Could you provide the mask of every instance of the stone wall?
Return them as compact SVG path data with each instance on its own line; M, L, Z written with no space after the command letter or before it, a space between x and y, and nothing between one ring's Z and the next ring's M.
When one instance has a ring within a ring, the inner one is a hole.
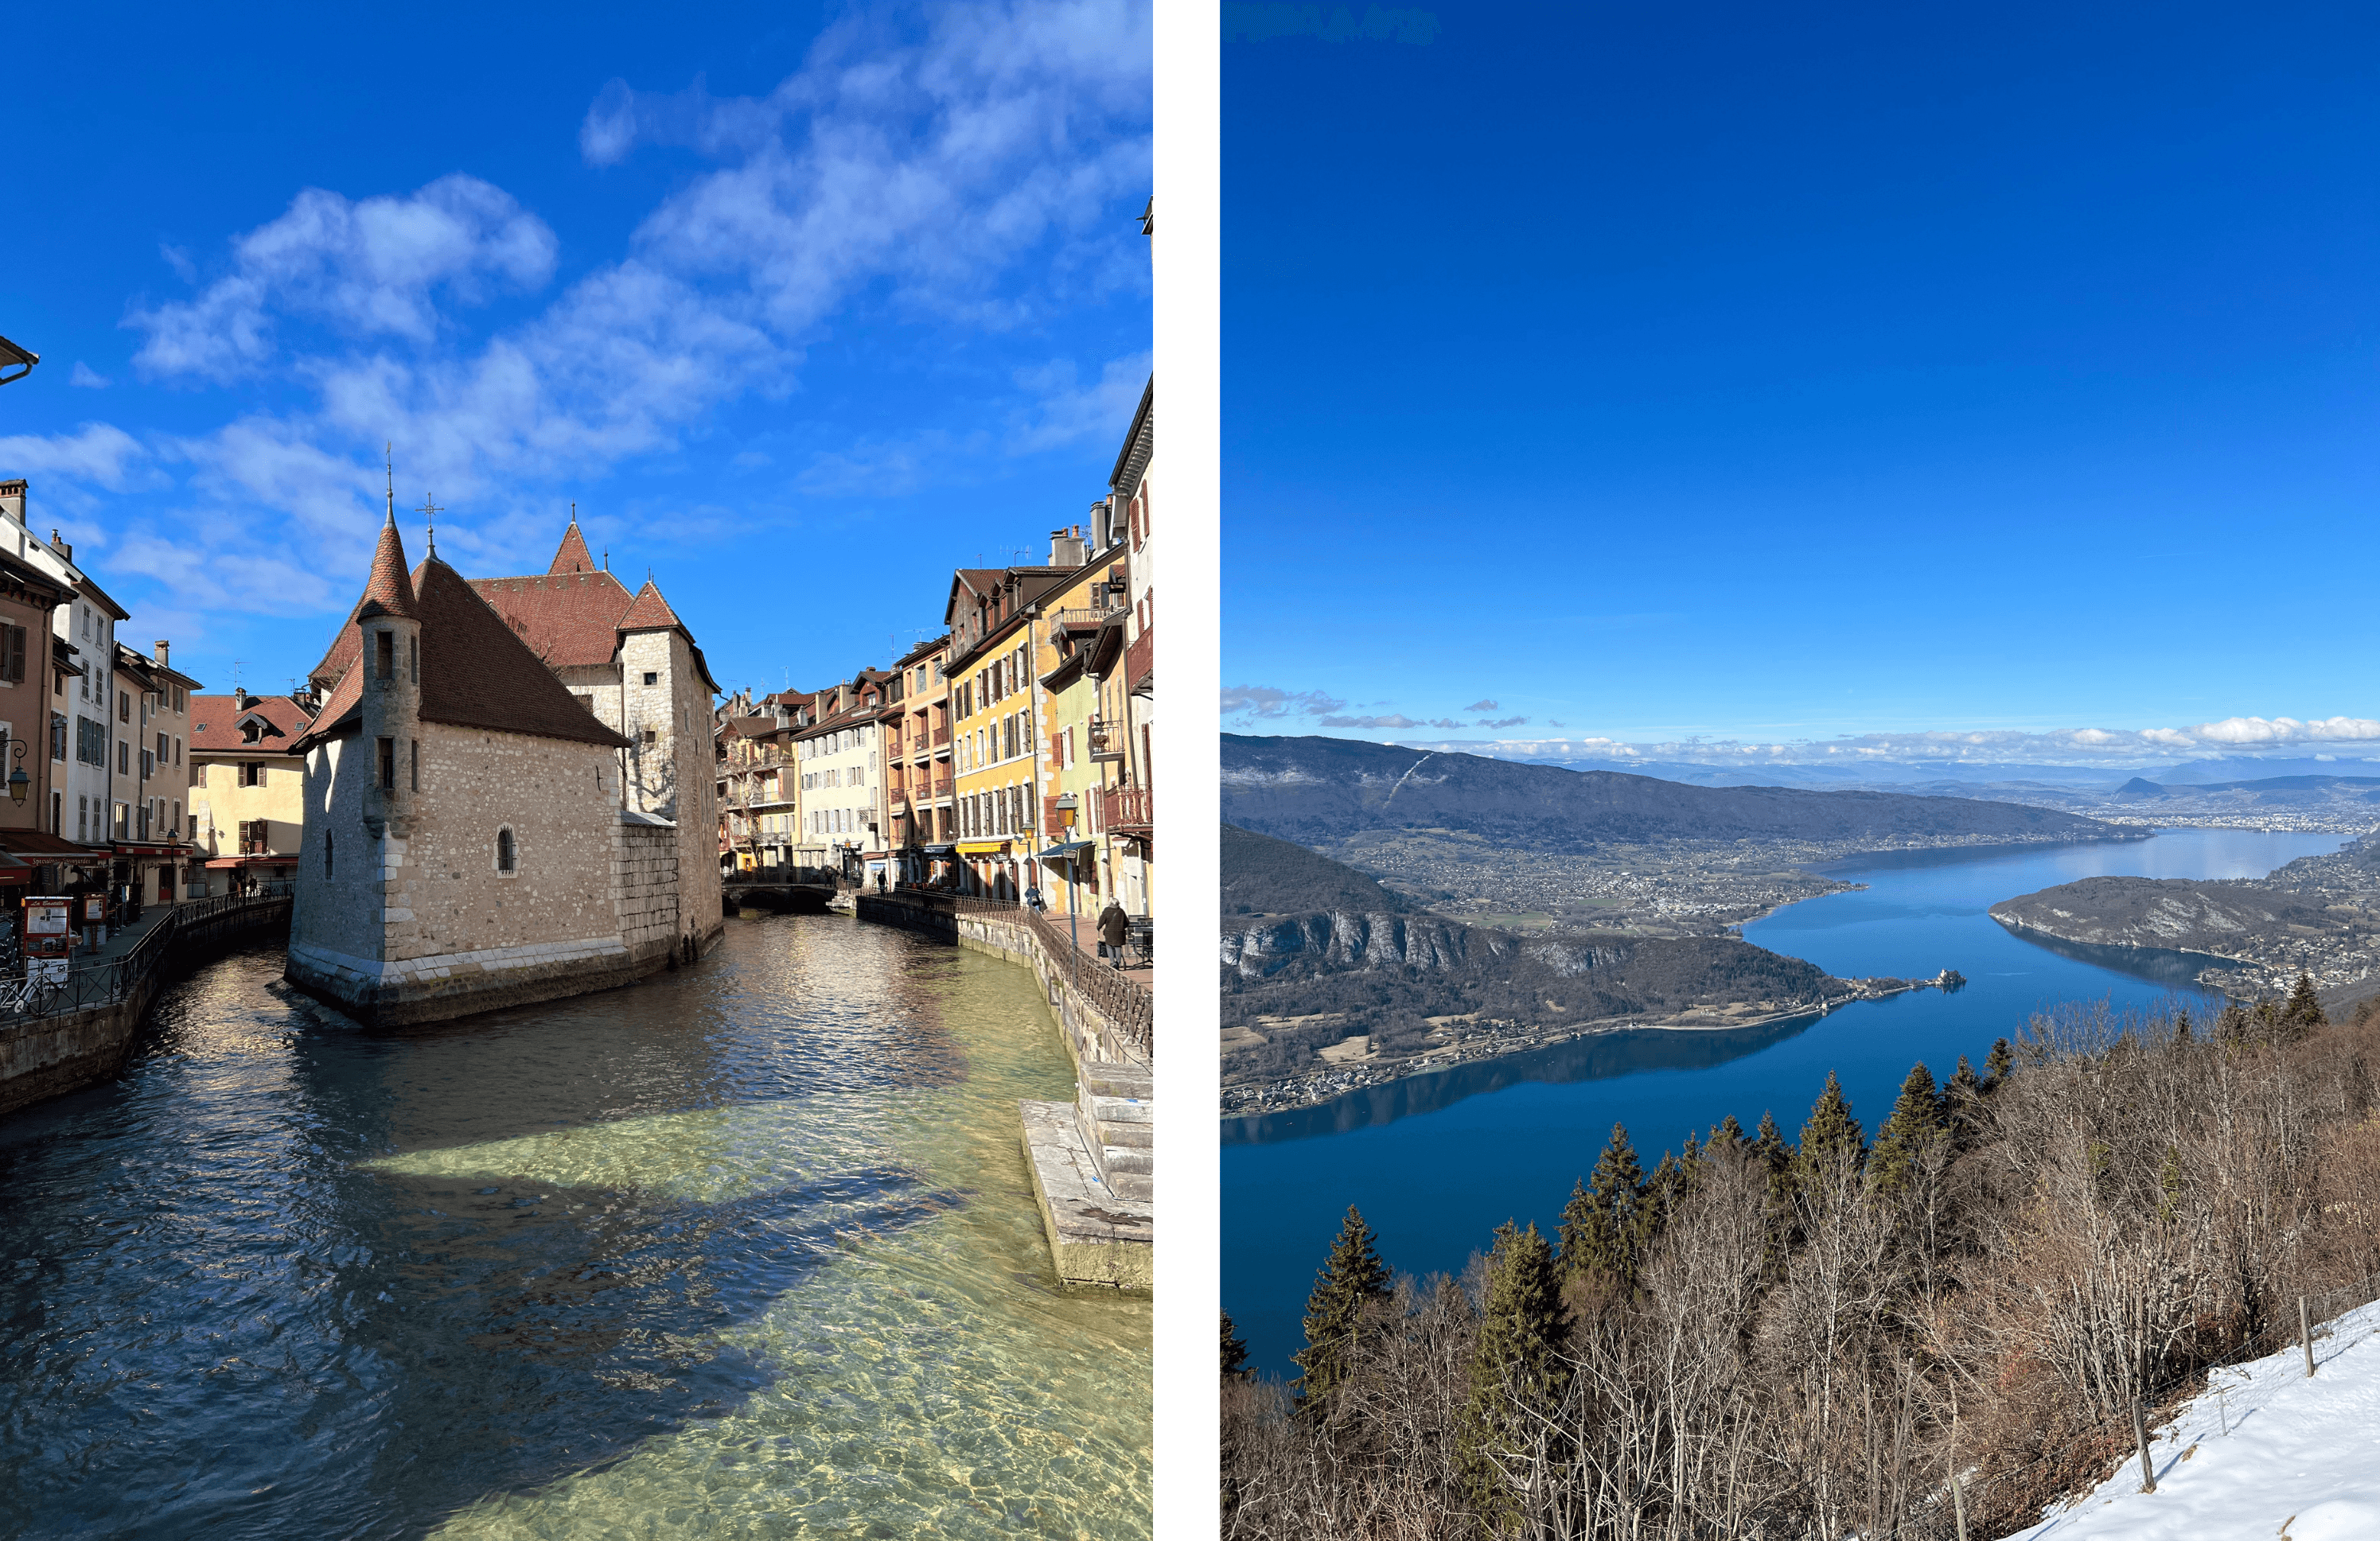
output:
M686 932L680 887L684 873L675 827L652 816L624 811L619 815L614 837L612 882L618 933L632 960L641 964L665 962ZM710 908L714 917L721 907L716 901Z
M631 807L671 821L675 826L680 915L698 946L710 944L724 928L718 861L712 698L686 637L674 630L628 633L621 641L623 734L630 738ZM653 745L643 743L647 730L654 734ZM652 686L643 683L647 673L656 676Z
M1146 1065L1148 1058L1097 1001L1077 988L1065 963L1049 953L1028 927L999 918L997 913L966 912L917 904L901 895L878 895L861 892L855 899L857 918L943 935L957 943L1034 969L1079 1072L1087 1063Z
M289 911L285 902L256 901L219 914L200 928L191 946L176 940L159 955L155 968L128 983L127 992L116 1001L55 1015L17 1020L0 1025L0 1114L104 1080L117 1073L137 1039L138 1030L159 992L182 969L260 933L286 926Z
M613 888L619 825L617 770L613 752L600 746L426 722L421 727L422 780L410 817L373 842L361 818L369 765L340 763L370 752L352 738L321 747L309 763L307 851L299 866L288 972L291 982L370 1022L433 1020L627 983L669 955L636 957L623 939ZM516 869L497 870L496 834L512 831ZM334 840L335 862L324 872L322 843Z

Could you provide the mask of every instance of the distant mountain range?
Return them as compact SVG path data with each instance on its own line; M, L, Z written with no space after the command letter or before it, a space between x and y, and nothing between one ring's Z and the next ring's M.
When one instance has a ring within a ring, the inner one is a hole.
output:
M1406 743L1401 746L1422 752L1458 753L1582 771L1611 771L1704 786L1773 786L1826 789L1864 788L1968 796L1998 789L2050 788L2107 793L2132 776L2167 785L2222 783L2305 775L2380 776L2380 759L2227 757L2174 764L2123 768L2011 762L1847 760L1841 763L1712 763L1572 754L1540 745L1450 741Z
M1334 843L1368 830L1438 829L1472 833L1500 846L1560 852L1666 840L1899 840L1944 837L2030 842L2138 838L2143 833L2073 813L1967 797L1925 797L1867 790L1817 791L1761 786L1702 787L1637 774L1595 771L1325 737L1254 737L1226 734L1221 744L1222 816L1247 830L1302 843Z

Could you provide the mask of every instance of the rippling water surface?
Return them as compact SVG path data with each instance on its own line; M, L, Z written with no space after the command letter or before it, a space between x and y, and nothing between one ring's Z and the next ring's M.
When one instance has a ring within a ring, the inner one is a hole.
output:
M1072 1069L1029 974L1003 963L833 916L737 922L704 965L641 987L416 1030L368 1032L285 988L273 950L226 958L168 996L122 1078L0 1122L0 1535L511 1537L646 1535L1138 1537L1149 1534L1150 1327L1148 1300L1057 1291L1019 1147L1018 1098L1071 1098Z

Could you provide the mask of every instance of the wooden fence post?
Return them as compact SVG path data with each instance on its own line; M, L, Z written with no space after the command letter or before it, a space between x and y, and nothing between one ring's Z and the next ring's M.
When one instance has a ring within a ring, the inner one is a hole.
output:
M2306 1376L2311 1378L2315 1373L2315 1363L2312 1349L2307 1299L2301 1294L2298 1299L2301 1340L2306 1365Z
M2155 1482L2145 1426L2143 1410L2137 1397L2132 1403L2132 1419L2143 1474L2143 1493L2155 1492Z

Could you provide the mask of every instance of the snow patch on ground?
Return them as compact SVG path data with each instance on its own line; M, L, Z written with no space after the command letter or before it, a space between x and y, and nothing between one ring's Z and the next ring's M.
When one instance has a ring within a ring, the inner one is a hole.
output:
M2368 1541L2380 1536L2380 1302L2315 1329L2316 1377L2307 1379L2301 1347L2214 1373L2207 1391L2185 1405L2167 1426L2153 1433L2150 1452L2158 1487L2154 1494L2141 1492L2137 1454L2101 1487L2007 1541L2197 1541L2201 1538L2281 1537L2285 1541Z

